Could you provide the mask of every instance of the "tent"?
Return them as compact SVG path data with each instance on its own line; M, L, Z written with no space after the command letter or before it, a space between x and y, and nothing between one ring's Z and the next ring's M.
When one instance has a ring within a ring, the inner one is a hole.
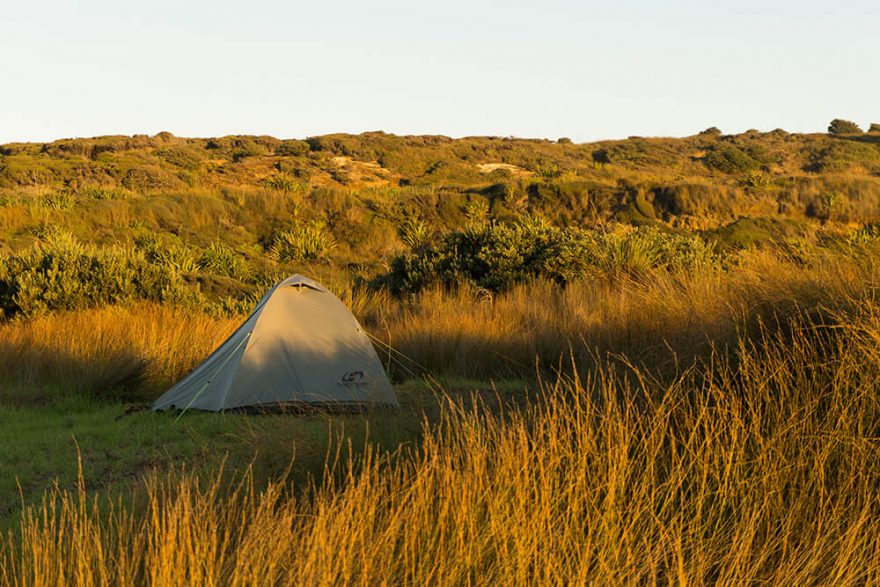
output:
M224 409L292 404L397 404L396 397L370 340L355 318L341 301L322 285L306 277L295 275L278 283L263 297L247 320L198 367L158 399L153 406L153 410L178 409L195 409L217 411Z

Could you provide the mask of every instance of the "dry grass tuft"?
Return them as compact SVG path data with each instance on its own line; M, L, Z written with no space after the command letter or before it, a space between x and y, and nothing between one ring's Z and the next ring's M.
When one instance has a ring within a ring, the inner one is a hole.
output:
M20 404L40 402L58 395L83 393L102 397L127 396L145 399L169 386L197 364L237 327L238 319L216 319L201 314L149 304L140 304L46 315L23 321L6 322L0 326L0 391L8 401Z

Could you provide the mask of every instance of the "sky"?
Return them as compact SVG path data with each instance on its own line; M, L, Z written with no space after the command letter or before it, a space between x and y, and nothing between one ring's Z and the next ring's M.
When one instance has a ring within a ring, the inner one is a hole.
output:
M0 143L117 134L152 134L167 130L179 136L266 134L284 138L381 130L398 134L490 135L547 138L569 137L578 142L639 136L688 136L714 125L729 133L751 129L823 132L832 118L847 118L863 126L880 121L879 1L875 0L597 1L530 0L359 1L93 0L2 0L0 14Z

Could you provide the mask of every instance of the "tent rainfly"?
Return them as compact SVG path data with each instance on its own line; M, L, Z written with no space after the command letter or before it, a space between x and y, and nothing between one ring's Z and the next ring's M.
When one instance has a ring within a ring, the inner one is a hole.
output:
M342 302L322 285L304 276L294 275L275 285L260 301L248 319L197 368L157 400L153 406L154 411L172 408L217 411L235 408L291 404L398 404L395 395L371 342L354 317Z

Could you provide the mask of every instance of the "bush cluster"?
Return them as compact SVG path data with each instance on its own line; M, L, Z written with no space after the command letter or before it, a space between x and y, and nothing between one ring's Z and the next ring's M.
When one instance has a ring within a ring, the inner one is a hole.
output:
M746 152L736 147L727 145L712 150L706 154L704 161L707 166L715 170L730 174L743 174L758 169L761 164Z
M491 223L448 233L433 245L425 244L392 259L390 272L377 280L377 284L386 286L396 293L413 293L435 283L452 286L463 281L491 291L502 291L515 284L536 277L544 277L562 284L591 277L614 279L625 276L636 277L657 269L673 269L688 270L715 262L715 252L699 236L684 236L651 228L610 232L572 228L558 228L538 222L521 221L513 224Z
M123 247L97 247L80 243L67 233L57 231L47 235L37 246L18 255L7 257L0 262L0 311L6 317L35 315L51 310L69 310L100 306L135 299L180 302L193 295L185 289L176 272L165 266L150 263L140 251Z

